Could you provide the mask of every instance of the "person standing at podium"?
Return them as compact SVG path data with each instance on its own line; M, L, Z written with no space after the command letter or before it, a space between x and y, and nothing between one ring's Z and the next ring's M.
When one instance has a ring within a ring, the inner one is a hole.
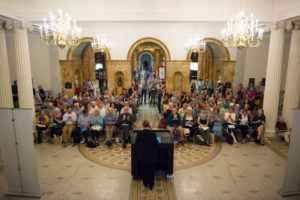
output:
M151 129L150 124L146 119L143 123L143 131L139 134L137 136L136 142L136 146L139 150L137 153L138 164L139 164L141 172L141 177L143 181L144 186L149 188L152 190L154 186L155 172L155 166L157 159L158 139L157 141L156 135Z

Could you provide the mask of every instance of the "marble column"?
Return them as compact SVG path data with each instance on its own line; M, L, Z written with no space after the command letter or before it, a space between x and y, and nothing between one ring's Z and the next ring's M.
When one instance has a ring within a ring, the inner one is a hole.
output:
M12 90L11 89L10 74L8 61L7 50L6 41L5 30L3 24L0 24L0 87L0 108L13 108ZM4 163L3 161L2 148L3 147L0 143L0 168Z
M286 81L285 90L285 95L283 107L283 116L286 121L289 128L291 128L292 124L293 113L294 109L298 107L299 103L300 93L300 32L299 27L300 29L300 24L298 24L292 32L291 40L290 45L289 57L288 64Z
M30 108L34 109L34 104L33 89L32 85L31 66L29 50L28 41L28 33L26 28L24 27L20 27L22 28L16 28L15 31L15 39L16 61L16 70L17 78L18 90L19 102L20 108Z
M297 110L293 110L292 117L292 127L291 140L289 148L288 156L288 160L286 168L286 173L284 178L283 185L281 191L281 195L284 197L291 197L287 199L300 199L300 172L299 174L300 158L299 154L300 148L300 123L299 125L300 117L300 111L298 108Z
M247 49L245 48L237 48L237 55L235 67L234 74L234 79L233 83L234 87L238 85L239 84L244 83L244 72L246 60L247 53ZM245 86L247 86L246 84Z
M33 142L33 130L34 106L32 84L30 58L28 44L28 40L27 29L24 27L16 28L18 22L15 22L14 37L15 47L16 69L20 109L0 109L0 116L2 116L0 123L0 141L6 141L2 143L6 180L7 180L7 190L5 193L8 197L12 196L16 199L21 199L30 198L39 199L41 195L38 176L38 170L36 157L36 153Z
M265 113L266 119L266 132L270 134L275 133L275 126L277 119L279 102L280 90L281 83L283 54L284 42L285 30L282 26L278 24L272 28L270 38L269 52L267 65L266 78L266 83L264 95L264 103L263 108Z
M7 51L6 40L4 27L0 25L0 86L1 84L0 91L0 108L13 108L13 103L11 87L10 76L10 72L9 68Z

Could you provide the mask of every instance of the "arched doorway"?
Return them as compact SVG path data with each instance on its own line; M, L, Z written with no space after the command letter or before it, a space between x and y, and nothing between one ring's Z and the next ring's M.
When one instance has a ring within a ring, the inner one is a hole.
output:
M166 61L169 61L171 59L169 50L165 44L161 41L155 38L148 37L140 39L133 44L129 49L127 57L131 65L132 73L133 77L136 82L140 82L145 79L151 78L151 76L157 77L159 73L160 68L164 68L165 71Z
M216 84L219 79L225 82L232 82L234 77L234 64L231 60L229 50L224 46L223 42L217 39L213 38L205 38L204 40L206 43L206 50L204 51L199 49L195 50L189 50L187 57L187 61L188 60L192 62L196 54L197 57L198 69L198 79L215 84Z
M137 69L136 72L140 72L139 77L141 79L143 79L150 76L154 71L155 73L154 66L154 60L153 56L150 52L146 51L143 52L142 51L138 57Z
M107 88L107 74L106 65L107 61L111 59L109 51L107 48L99 50L93 49L91 45L93 38L81 38L79 45L70 48L68 51L67 57L69 61L72 61L72 68L74 76L74 83L75 87L79 86L80 87L84 86L85 82L92 81L95 87L101 91L99 92L104 92Z

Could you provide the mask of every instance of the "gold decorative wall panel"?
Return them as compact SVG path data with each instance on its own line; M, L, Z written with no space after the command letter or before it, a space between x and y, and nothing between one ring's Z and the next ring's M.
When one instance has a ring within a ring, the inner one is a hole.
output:
M67 93L65 94L71 95L74 93L74 89L77 81L80 77L77 77L76 74L77 70L78 72L78 67L80 63L76 60L61 60L60 63L62 86L62 90L63 90Z
M82 56L82 67L80 71L81 71L83 79L83 83L81 83L81 85L85 82L89 80L94 81L95 79L95 57L94 52L91 46L87 46L84 50Z
M166 88L169 93L178 93L182 91L189 93L190 89L189 77L190 73L190 63L191 51L188 52L186 60L171 60L170 52L168 48L163 42L156 38L146 37L147 38L142 38L133 43L128 52L127 60L111 60L108 49L105 49L106 57L106 63L108 91L120 94L123 89L127 89L131 86L133 70L140 64L138 59L139 55L144 52L148 52L152 55L154 62L154 70L157 70L163 60L166 61ZM95 59L94 54L95 52L91 46L92 38L83 38L79 46L70 48L68 52L68 60L64 61L60 61L61 69L61 73L63 88L65 88L66 83L71 83L72 88L67 91L72 92L76 85L82 86L86 80L95 80ZM214 38L205 38L207 45L206 51L204 52L199 50L198 69L198 78L202 78L204 80L211 80L215 84L220 77L225 82L233 82L235 61L231 61L229 52L222 42Z
M107 74L108 86L108 90L110 93L114 93L119 94L122 92L122 89L127 89L131 87L132 80L132 76L131 67L130 61L126 60L110 60L112 61L107 61ZM122 78L123 76L123 80L121 80Z
M222 61L222 65L224 70L223 73L223 81L225 82L229 82L233 83L235 71L235 66L236 62L234 61Z
M189 71L190 61L187 61L184 60L180 61L169 61L167 62L166 75L166 89L168 93L173 93L177 94L181 92L181 91L189 93L190 92L189 81Z

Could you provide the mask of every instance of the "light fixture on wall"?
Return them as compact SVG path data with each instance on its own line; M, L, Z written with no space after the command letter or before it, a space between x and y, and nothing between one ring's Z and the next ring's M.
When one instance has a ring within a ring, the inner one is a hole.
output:
M93 40L91 44L93 49L102 51L103 53L105 50L106 49L110 49L111 45L110 41L104 36L102 35L98 35L94 38L93 39Z
M186 49L189 51L191 50L193 52L204 51L206 50L206 43L203 37L199 36L193 36L185 45Z
M223 40L226 45L230 47L239 47L237 48L246 47L258 47L261 43L263 39L263 35L264 31L260 26L258 19L255 19L253 13L249 16L250 17L246 16L244 12L240 12L236 17L227 21L226 26L222 31Z
M47 18L43 19L43 24L40 25L40 33L41 39L47 43L48 44L52 44L56 45L61 48L63 48L67 46L74 46L79 44L80 35L82 30L78 27L77 22L74 18L70 17L68 13L66 13L59 9L57 12L49 12L49 14Z

